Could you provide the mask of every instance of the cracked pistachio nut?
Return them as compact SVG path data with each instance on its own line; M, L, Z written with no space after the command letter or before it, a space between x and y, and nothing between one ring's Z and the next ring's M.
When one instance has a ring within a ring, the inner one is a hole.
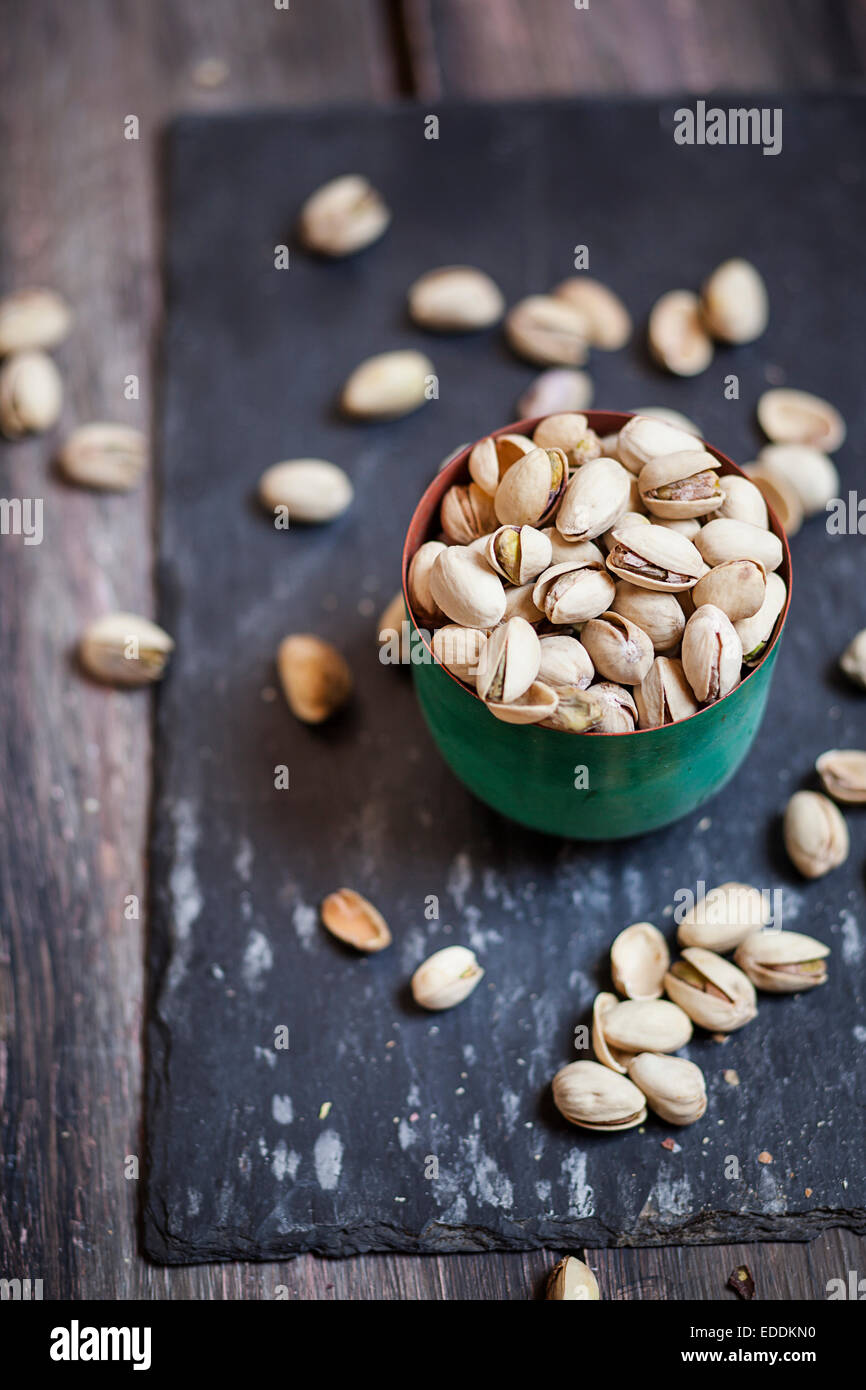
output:
M754 987L742 970L716 953L701 947L686 947L681 959L673 963L663 979L666 993L698 1025L710 1031L727 1033L739 1029L756 1016L757 1004Z
M666 1053L675 1052L688 1043L692 1035L692 1023L686 1013L675 1003L660 999L645 1000L627 1000L619 1003L604 1014L604 1035L608 1045L626 1052L637 1053L643 1051Z
M781 929L755 931L743 941L735 953L734 960L759 990L774 993L794 993L826 983L827 977L826 959L831 950L822 943L806 935Z
M537 376L519 399L516 407L518 418L542 416L558 413L582 412L591 406L594 393L593 381L587 373L577 368L547 368Z
M602 452L601 442L595 431L589 428L586 416L576 411L549 415L538 424L533 435L533 441L537 447L558 448L565 454L570 471L577 469L583 464L600 456Z
M554 717L559 704L559 692L537 679L521 697L507 704L489 700L485 702L488 710L502 722L519 725L544 723Z
M414 411L426 402L428 384L435 376L435 369L428 356L413 350L393 350L369 357L360 363L349 376L343 388L340 403L345 414L362 419L396 419Z
M717 514L718 517L748 523L764 529L769 529L769 520L766 502L762 494L752 481L738 474L729 474L721 477L720 481L724 497Z
M40 351L33 350L14 354L6 359L0 367L0 430L11 441L30 433L40 433L52 428L59 418L63 399L63 390L61 377L52 359Z
M653 516L667 520L674 520L703 517L714 511L720 506L724 496L717 471L720 467L719 462L705 450L693 449L661 456L646 464L639 474L638 485L642 501Z
M502 478L513 463L536 448L529 436L508 433L493 437L484 437L474 445L469 456L468 467L470 476L488 495L494 495Z
M304 723L318 724L333 716L347 702L353 687L351 671L342 654L331 644L312 634L292 634L283 639L277 651L277 670L284 695L293 714Z
M434 566L439 557L448 548L442 541L429 541L422 544L413 557L409 567L407 586L409 598L414 616L420 625L429 626L441 619L442 613L433 595L431 587L431 577Z
M556 528L564 538L571 540L591 540L602 535L613 527L628 509L631 486L628 472L616 460L598 456L579 467L568 482L555 519Z
M796 535L801 528L804 518L804 508L799 494L789 480L779 471L771 469L758 463L744 465L743 470L751 482L756 486L775 515L788 537Z
M555 297L571 305L584 316L587 326L587 339L591 347L607 351L616 351L625 346L631 336L632 324L629 313L621 299L604 284L586 275L572 276L558 284L553 292Z
M487 634L480 629L463 627L457 624L448 624L439 628L433 633L432 642L433 654L440 663L460 680L474 686L482 652L487 640Z
M647 414L639 414L632 417L621 430L618 437L618 457L625 467L638 476L647 464L660 457L677 453L695 451L695 435L683 426L672 424L669 419Z
M672 290L661 296L651 310L648 325L648 341L651 354L657 363L675 375L694 376L706 370L711 363L714 351L713 344L705 329L701 316L700 301L693 292L685 290Z
M713 567L735 559L750 559L762 564L768 574L778 569L782 562L783 548L780 539L772 532L751 524L726 518L713 518L702 527L695 544L706 564Z
M589 655L582 643L574 637L563 634L551 634L540 637L540 663L538 673L539 679L555 689L575 685L586 689L592 684L595 672Z
M682 1126L694 1123L705 1114L707 1103L706 1086L703 1073L697 1065L687 1059L644 1052L634 1057L628 1067L628 1076L644 1094L651 1109L667 1123Z
M375 953L391 945L392 936L385 920L375 906L359 893L352 889L342 888L328 895L321 904L320 913L323 923L329 932L343 942L364 953Z
M733 950L752 933L766 925L771 915L763 895L755 887L737 882L727 882L711 890L696 902L683 916L678 927L677 940L682 947L699 947L721 954Z
M548 519L556 507L566 486L567 466L565 456L561 450L535 447L531 451L519 458L508 468L497 487L494 499L495 515L503 525L535 525Z
M411 992L416 1003L426 1009L436 1011L451 1008L462 1002L472 993L485 973L479 964L473 951L466 947L456 945L441 949L430 956L416 969L411 980Z
M582 366L587 357L589 324L585 315L564 300L548 295L532 295L521 300L510 309L505 322L506 337L513 350L523 358L538 365L576 367Z
M496 627L505 614L506 603L505 592L500 578L492 570L482 554L463 546L452 546L443 549L434 560L429 577L430 592L435 603L449 619L464 626L485 629Z
M706 566L697 548L685 537L667 528L652 524L625 529L614 528L614 546L607 558L607 567L620 579L624 579L637 586L655 591L674 592L691 588L706 571Z
M650 639L657 654L672 651L681 641L686 619L676 595L642 588L621 579L617 584L612 610L638 626Z
M615 988L629 1000L649 1000L661 998L663 990L664 978L670 963L668 945L662 933L652 923L640 922L631 925L618 934L612 944L610 954L612 976Z
M761 564L752 560L733 560L715 567L699 580L691 592L692 599L696 608L709 604L719 609L734 623L753 616L761 609L766 593L766 572Z
M844 441L846 434L845 423L838 411L827 401L804 391L777 388L765 392L759 399L757 410L759 424L769 439L776 443L809 445L826 453L835 452Z
M641 729L660 727L680 721L698 712L698 705L684 673L682 662L677 659L659 656L655 660L641 685L634 688L634 695Z
M633 526L650 525L650 519L644 512L626 511L618 519L614 525L603 535L602 539L606 552L610 553L616 544L615 534L617 530L627 530Z
M567 1256L558 1262L549 1275L546 1287L546 1300L599 1301L600 1295L598 1283L591 1269L583 1262L572 1256Z
M840 495L840 478L836 466L827 454L809 445L795 444L770 444L763 447L758 454L758 464L772 476L781 476L798 496L805 516L813 516L823 513L830 501Z
M333 520L347 509L353 500L353 486L346 473L336 465L325 460L313 458L304 458L280 462L267 469L259 479L259 496L265 509L273 514L284 508L290 523L316 524Z
M608 609L615 594L615 586L603 563L597 560L589 559L580 561L569 561L554 565L542 573L533 589L533 602L553 624L571 624L585 622Z
M592 1014L592 1046L597 1061L606 1067L623 1075L626 1073L627 1065L633 1054L613 1048L607 1042L604 1031L604 1018L620 1001L614 993L601 992L594 998Z
M446 491L441 502L440 519L443 533L450 542L460 545L468 545L480 537L486 537L497 526L492 498L475 483L467 485L455 484Z
M766 575L766 587L764 599L760 609L753 617L740 620L735 623L735 628L743 646L744 662L747 666L752 666L759 661L765 650L775 628L776 623L787 602L787 590L782 578L773 572Z
M704 283L701 295L701 314L705 327L714 338L730 344L746 344L754 341L764 333L769 319L769 302L764 279L751 263L741 258L735 258L726 261L717 267Z
M554 1077L552 1085L554 1103L565 1119L576 1126L599 1132L616 1132L637 1126L646 1120L646 1107L644 1095L628 1078L596 1062L588 1061L576 1061L565 1066Z
M365 177L360 175L342 175L326 183L309 196L302 207L299 219L299 235L304 244L316 253L335 258L351 255L363 249L381 237L390 223L391 213L381 196Z
M570 733L581 733L596 729L604 713L602 705L588 690L579 685L557 687L555 691L557 698L556 708L544 719L544 727Z
M99 619L90 625L81 637L78 650L81 664L86 672L103 683L133 686L142 685L161 679L174 645L173 639L158 625L141 616L119 611Z
M807 878L820 878L847 860L850 845L847 825L836 805L823 794L809 791L799 791L792 796L786 808L783 827L785 847L790 858L799 871Z
M826 792L837 801L849 804L866 804L866 751L850 749L833 749L823 753L816 761L816 769Z
M0 357L15 353L36 350L46 351L55 347L67 337L72 323L72 312L65 300L54 291L42 288L27 288L12 293L0 299Z
M539 640L533 627L522 617L513 617L494 629L483 647L477 670L476 688L481 699L498 704L510 704L525 694L538 675L541 656Z
M741 640L727 615L713 604L705 603L696 609L686 624L682 644L682 665L687 680L699 703L712 703L726 696L739 684L743 659Z
M605 733L631 732L636 728L638 716L636 704L630 691L623 686L612 682L599 682L589 686L587 692L591 698L600 703L603 710L602 717L592 725L592 732Z
M499 527L488 536L484 552L491 568L513 585L524 585L535 578L552 564L552 549L549 537L529 525Z
M79 485L106 490L128 491L138 483L146 467L147 439L141 431L127 426L104 422L96 422L77 427L67 436L58 455L58 466L67 479Z
M654 649L651 639L640 627L617 612L609 610L587 622L582 631L581 638L597 672L608 681L630 686L641 684L654 660Z
M453 265L434 269L420 276L412 285L408 293L409 314L415 323L428 330L446 332L471 332L492 326L503 316L505 304L501 291L489 275L477 268L463 265Z
M849 679L862 688L866 689L866 629L863 629L853 638L840 658L839 667Z

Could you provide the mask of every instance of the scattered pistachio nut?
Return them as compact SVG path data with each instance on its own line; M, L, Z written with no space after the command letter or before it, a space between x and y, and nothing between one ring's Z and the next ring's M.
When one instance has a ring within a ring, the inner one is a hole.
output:
M866 804L866 751L850 749L833 749L823 753L816 761L816 768L825 791L837 801L848 804Z
M644 1094L651 1109L667 1123L682 1126L694 1123L702 1117L707 1107L706 1085L703 1073L696 1064L683 1058L644 1052L635 1056L629 1063L628 1076Z
M376 907L359 893L352 889L342 888L328 895L322 902L320 911L323 924L338 939L360 951L367 953L378 952L390 945L393 938L386 922Z
M543 366L581 366L586 361L590 328L586 315L564 300L550 295L532 295L523 299L513 306L506 317L505 328L507 339L516 353L530 362Z
M147 457L147 439L141 431L124 425L105 422L94 422L76 428L65 440L58 454L58 464L65 477L78 485L111 491L128 491L137 485L145 469Z
M591 406L594 394L593 381L587 373L577 368L547 368L533 380L518 400L516 410L519 418L541 416L557 413L582 412Z
M632 330L631 318L622 300L604 284L586 275L567 278L554 289L554 296L565 301L579 311L585 319L587 326L587 339L591 347L609 351L619 350L628 343Z
M686 623L682 644L682 664L685 677L700 704L713 703L728 694L739 684L743 659L742 642L731 621L721 609L710 603L705 603L696 609Z
M624 1075L633 1054L610 1046L605 1036L604 1021L607 1014L620 1002L615 994L607 992L597 994L593 1003L592 1018L592 1043L595 1056L599 1063L614 1071Z
M546 1300L599 1301L600 1295L598 1283L591 1269L583 1262L572 1256L567 1256L558 1262L549 1275L546 1287Z
M617 1132L640 1125L646 1118L646 1105L643 1093L626 1077L598 1063L587 1060L572 1062L561 1069L554 1078L552 1085L554 1104L567 1121L580 1127L599 1132Z
M840 658L840 668L849 679L862 688L866 690L866 629L863 629L853 638Z
M701 295L701 316L706 329L714 338L730 344L744 344L753 342L765 332L769 318L769 301L765 283L761 275L751 263L741 258L734 258L724 262L714 270L704 283Z
M810 517L824 513L829 502L840 495L841 487L838 470L827 454L809 445L780 443L765 445L758 454L758 462L765 475L783 478L798 496L804 516Z
M277 651L277 669L284 695L293 714L304 723L318 724L333 716L347 701L351 693L353 684L351 672L342 654L330 643L313 634L293 634L283 639Z
M754 987L745 973L719 954L701 947L685 947L681 959L672 964L664 979L664 988L669 997L698 1025L712 1032L727 1033L741 1028L757 1015L757 1005Z
M29 433L41 433L53 427L59 418L63 399L62 381L58 370L51 358L41 351L29 350L11 355L0 365L0 429L8 439L15 440Z
M759 400L757 410L759 424L768 438L776 443L809 445L826 453L832 453L842 445L846 435L846 425L839 412L826 400L806 392L792 389L775 388L764 393Z
M800 495L783 473L757 463L744 465L744 471L751 482L757 487L789 538L798 533L804 520L804 509Z
M651 354L659 364L675 375L694 376L706 370L712 361L714 344L704 329L699 298L688 290L672 290L661 296L651 310L648 328L648 338Z
M808 878L821 877L847 860L849 850L849 834L845 820L835 804L823 794L809 791L799 791L789 799L784 818L784 841L789 857L801 873Z
M780 929L755 931L741 943L734 955L735 962L758 989L773 993L792 993L815 987L827 981L826 957L831 953L828 947L807 935Z
M709 891L686 912L679 923L677 937L681 947L700 947L721 954L735 949L749 935L765 926L769 920L769 911L763 895L753 886L736 882L727 882Z
M435 369L429 358L415 350L395 350L385 352L366 359L356 367L344 385L341 397L341 407L347 415L364 419L396 419L411 413L424 404L428 397L428 386L435 377Z
M637 1000L659 999L662 995L665 975L670 963L669 951L664 935L650 922L638 922L624 929L613 941L610 952L612 976L615 988L628 999Z
M267 469L259 479L259 496L266 510L275 515L280 508L286 510L289 523L317 524L333 520L350 506L354 496L351 482L343 470L331 462L315 458L303 458L280 462Z
M169 657L174 648L174 641L162 628L144 617L119 611L97 620L86 629L79 642L79 657L82 667L94 678L104 683L126 686L144 685L159 680L163 675Z
M505 304L501 291L489 275L472 266L456 265L442 267L425 273L414 282L408 293L409 313L414 322L423 328L439 332L469 332L489 327L497 322L504 314Z
M390 224L391 213L381 196L366 178L360 175L343 175L329 181L308 197L301 210L299 221L299 234L305 245L318 254L338 258L356 253L379 239Z
M72 313L66 301L55 291L43 288L26 288L4 296L0 301L0 358L14 353L36 350L46 351L58 346L68 335L72 322Z
M603 1023L605 1039L609 1045L627 1052L651 1051L665 1053L675 1052L688 1043L692 1036L692 1023L687 1014L676 1003L661 999L645 1000L624 1000L605 1013Z
M430 956L416 969L411 980L411 989L414 1000L419 1006L432 1011L448 1009L462 1002L473 992L484 974L484 970L478 963L474 952L463 946L456 945L441 949Z

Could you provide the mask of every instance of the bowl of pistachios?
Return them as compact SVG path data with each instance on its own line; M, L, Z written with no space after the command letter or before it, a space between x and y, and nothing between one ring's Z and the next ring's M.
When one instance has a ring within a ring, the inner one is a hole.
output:
M411 663L420 708L440 754L462 783L484 803L525 826L562 837L597 841L635 836L671 823L702 805L732 777L750 750L763 716L790 598L791 562L784 531L761 491L729 458L676 422L653 415L589 411L526 419L492 432L448 461L427 488L411 520L403 553L403 587L414 650Z

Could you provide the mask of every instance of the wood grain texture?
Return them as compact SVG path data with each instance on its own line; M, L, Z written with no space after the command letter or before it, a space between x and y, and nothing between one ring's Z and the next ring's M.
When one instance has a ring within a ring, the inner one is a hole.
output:
M280 1284L295 1298L518 1299L539 1292L553 1254L432 1258L369 1256L338 1263L306 1257L281 1265L155 1270L136 1256L136 1184L123 1179L123 1158L139 1147L142 925L123 919L123 898L143 888L150 754L150 697L107 693L81 681L67 658L83 622L114 605L152 611L151 497L147 487L131 498L98 498L59 486L50 472L51 438L0 449L0 494L45 498L46 540L40 548L0 539L0 701L5 715L0 755L0 1092L3 1180L0 1196L0 1276L44 1279L46 1298L271 1298ZM4 198L0 212L0 288L43 281L65 291L79 312L75 336L57 354L68 386L64 424L101 416L148 424L159 304L156 142L159 125L174 110L383 98L406 89L477 96L817 83L862 75L866 50L864 11L854 0L730 0L723 6L692 0L591 0L590 12L575 12L567 0L410 0L396 6L404 57L395 52L393 21L379 0L293 0L288 13L238 0L75 0L30 0L0 25L0 145L4 152ZM807 1246L592 1252L606 1297L734 1297L723 1288L731 1267L746 1258L762 1297L821 1298L827 1278L866 1268L864 1241L835 1231ZM192 80L198 63L214 56L229 64L226 79L214 90ZM141 375L141 402L125 403L121 383L129 372ZM138 114L143 134L138 144L122 140L123 117Z

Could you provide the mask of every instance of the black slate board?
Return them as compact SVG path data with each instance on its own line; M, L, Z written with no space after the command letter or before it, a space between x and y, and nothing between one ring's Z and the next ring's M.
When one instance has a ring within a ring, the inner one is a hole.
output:
M145 1250L162 1262L275 1257L298 1251L435 1250L808 1237L835 1223L865 1231L863 941L864 816L851 813L852 853L845 867L813 885L800 881L780 850L779 811L825 747L863 745L865 703L833 673L838 652L866 619L862 536L829 537L818 518L794 540L795 596L766 721L753 756L714 803L674 827L632 843L584 847L520 831L470 799L440 762L419 717L408 676L377 663L375 618L397 587L401 540L415 500L445 453L513 416L513 402L534 372L511 357L497 333L431 340L406 323L404 290L422 269L458 260L488 267L511 300L570 274L573 246L589 244L592 273L621 291L641 326L630 349L592 357L598 406L623 409L658 402L687 410L725 452L746 461L759 447L753 404L768 381L818 390L844 410L852 439L838 456L845 488L862 488L866 406L862 388L866 105L853 97L785 99L783 154L675 146L672 102L441 108L439 142L424 140L424 112L414 109L183 119L170 134L160 612L178 647L158 703L158 782L153 831ZM711 1103L702 1122L676 1133L655 1120L618 1138L570 1130L552 1108L548 1084L607 974L606 951L615 931L640 918L671 928L675 891L733 878L784 891L785 919L833 945L831 983L811 996L763 1000L758 1020L722 1045L703 1038L688 1050L707 1072ZM758 346L719 353L710 372L691 383L660 376L641 349L642 319L660 291L692 284L730 253L753 258L769 280L774 322ZM287 240L301 198L330 175L363 169L394 205L394 224L384 242L342 265L316 262L292 245L290 270L273 269L273 246ZM340 421L333 406L338 385L364 355L403 344L429 350L441 377L441 399L405 421L368 427ZM358 676L354 707L324 731L298 726L274 692L273 651L288 630L314 630L340 643ZM327 529L275 533L253 500L258 473L275 460L308 453L345 464L358 490L352 512ZM406 993L409 974L429 951L456 941L473 945L488 973L470 1003L445 1016L420 1015ZM378 959L356 959L317 926L316 903L342 883L367 892L394 925L395 946ZM724 399L723 377L739 373L741 400ZM290 791L274 790L275 765L289 766ZM274 1051L275 1028L289 1028L289 1051ZM439 898L439 920L424 916L429 896Z

